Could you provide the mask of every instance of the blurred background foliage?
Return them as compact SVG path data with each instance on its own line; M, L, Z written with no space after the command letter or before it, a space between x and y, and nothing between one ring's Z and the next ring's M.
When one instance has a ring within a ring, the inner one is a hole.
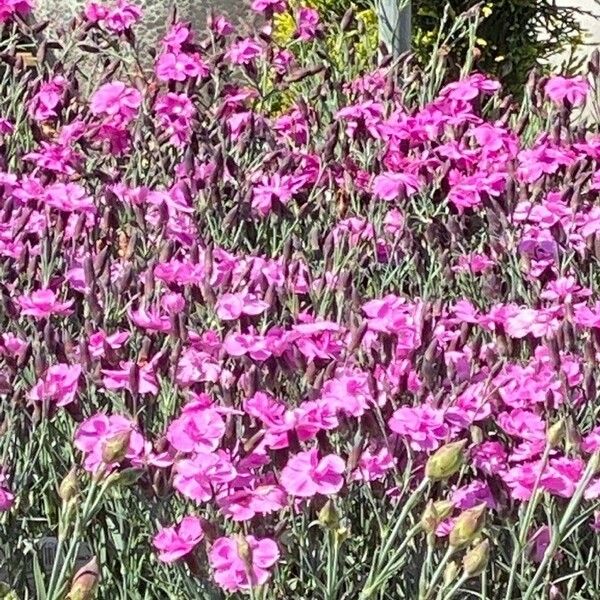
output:
M413 50L422 62L429 60L441 28L449 29L462 13L479 8L481 17L477 33L477 68L500 78L509 89L516 90L525 80L534 67L544 65L548 59L559 52L564 52L579 46L585 42L578 15L582 10L573 7L557 6L555 0L493 0L484 2L473 0L450 0L445 12L443 0L413 0ZM301 5L312 6L318 10L324 23L326 35L330 24L338 23L350 6L354 9L358 30L348 31L347 35L356 37L355 48L357 55L367 61L373 59L373 48L377 48L377 24L375 0L290 0L290 12L277 17L275 35L279 42L284 44L293 38L294 25L293 10ZM452 71L452 65L462 65L469 48L469 40L459 39L443 50L447 57L450 76L455 75ZM600 3L596 0L589 0L589 11L600 10Z

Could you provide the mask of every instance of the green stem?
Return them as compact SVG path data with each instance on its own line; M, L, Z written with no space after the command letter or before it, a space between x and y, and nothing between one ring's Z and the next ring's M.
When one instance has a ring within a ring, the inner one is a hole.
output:
M432 578L425 595L421 596L420 600L429 600L433 594L437 585L439 581L443 575L445 568L447 564L455 552L455 547L449 546L446 552L436 570Z

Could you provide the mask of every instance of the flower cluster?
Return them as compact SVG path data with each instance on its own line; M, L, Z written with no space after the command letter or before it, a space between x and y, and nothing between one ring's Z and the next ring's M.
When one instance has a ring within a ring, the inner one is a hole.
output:
M440 543L462 551L480 534L483 510L499 532L502 520L515 525L530 505L532 525L547 527L546 515L535 511L543 495L550 514L575 498L581 525L600 496L600 479L587 468L600 451L595 365L600 358L600 306L595 265L600 256L600 136L574 124L577 110L591 97L593 75L532 81L522 109L502 95L500 83L478 72L439 87L409 79L411 65L384 63L371 73L347 73L307 61L321 28L318 11L308 6L297 9L297 56L274 45L267 26L259 33L238 32L223 17L213 17L209 29L197 38L186 23L172 23L155 56L153 70L132 76L126 62L107 67L99 40L130 46L139 8L120 0L112 6L91 2L74 26L90 61L107 70L91 91L78 83L75 66L47 67L36 80L16 68L10 77L26 104L0 102L0 376L3 472L0 482L0 512L19 510L19 496L49 473L43 466L51 455L60 466L76 460L102 490L133 475L145 529L130 539L151 539L167 581L173 569L231 592L273 588L273 597L292 597L291 582L320 561L315 556L293 560L314 535L310 522L324 522L332 554L355 532L347 584L373 586L377 578L354 573L365 560L388 558L359 544L382 543L383 527L359 531L370 502L394 516L411 492L448 505L425 520ZM284 0L254 0L251 8L269 18L287 8ZM547 562L540 535L533 540L538 563ZM299 95L286 107L284 92L293 84ZM347 526L333 509L338 504L353 518ZM447 462L448 447L465 453ZM106 537L117 523L107 512ZM21 13L28 4L8 3ZM473 536L459 538L471 524Z

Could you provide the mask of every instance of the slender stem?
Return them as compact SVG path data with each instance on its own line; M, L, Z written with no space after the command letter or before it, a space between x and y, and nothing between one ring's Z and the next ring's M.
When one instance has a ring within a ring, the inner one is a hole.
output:
M560 544L573 514L580 504L587 486L598 470L600 459L600 453L595 453L590 460L583 476L578 485L572 498L567 507L558 527L553 533L550 543L545 552L542 561L521 600L530 600L535 592L540 580L543 576Z
M455 547L449 546L445 554L437 568L433 576L426 592L424 596L421 596L420 600L429 600L433 594L437 585L439 581L443 575L445 568L447 564L455 552Z
M443 600L450 600L462 586L466 581L468 579L468 575L464 574L463 574L450 590L448 593L443 596Z

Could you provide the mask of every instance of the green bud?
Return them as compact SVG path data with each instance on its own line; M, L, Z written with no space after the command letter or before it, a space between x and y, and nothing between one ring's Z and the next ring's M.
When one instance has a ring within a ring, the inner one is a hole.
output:
M247 540L244 536L240 534L236 539L237 545L237 551L239 556L249 570L252 568L253 556L252 548L250 546Z
M446 588L455 580L458 573L459 569L458 565L456 561L450 561L447 565L444 571L443 578L443 587Z
M131 433L128 429L127 431L116 434L116 435L106 440L102 448L102 458L105 464L109 464L115 462L119 462L124 458L129 446Z
M100 578L100 574L96 557L93 557L88 563L78 570L73 579L67 598L69 600L93 600L96 596L96 592Z
M73 498L77 496L79 492L79 481L77 475L77 471L76 467L73 467L60 483L58 493L64 504L68 503Z
M428 534L435 532L441 520L436 509L435 504L433 500L429 500L421 517L420 523L424 531Z
M566 426L563 418L549 427L546 435L547 443L553 448L559 446L565 437L566 431Z
M464 460L464 450L467 440L462 440L450 443L443 446L430 456L426 464L425 474L427 478L435 481L445 480L457 473L463 464Z
M485 503L482 504L462 512L457 518L453 528L449 536L449 541L451 547L458 548L463 548L473 542L484 527L487 507Z
M135 483L139 480L143 473L143 469L133 468L128 468L111 474L108 478L110 485L117 485L125 487L129 487Z
M318 517L319 523L324 527L331 530L336 530L339 528L340 520L339 514L335 506L334 502L329 498L323 507L319 512Z
M485 570L489 560L490 550L489 540L485 539L473 548L467 552L463 558L463 564L464 574L468 577L475 577L481 574Z
M452 512L455 508L453 502L446 500L441 500L434 503L435 509L438 515L440 522L449 517Z

